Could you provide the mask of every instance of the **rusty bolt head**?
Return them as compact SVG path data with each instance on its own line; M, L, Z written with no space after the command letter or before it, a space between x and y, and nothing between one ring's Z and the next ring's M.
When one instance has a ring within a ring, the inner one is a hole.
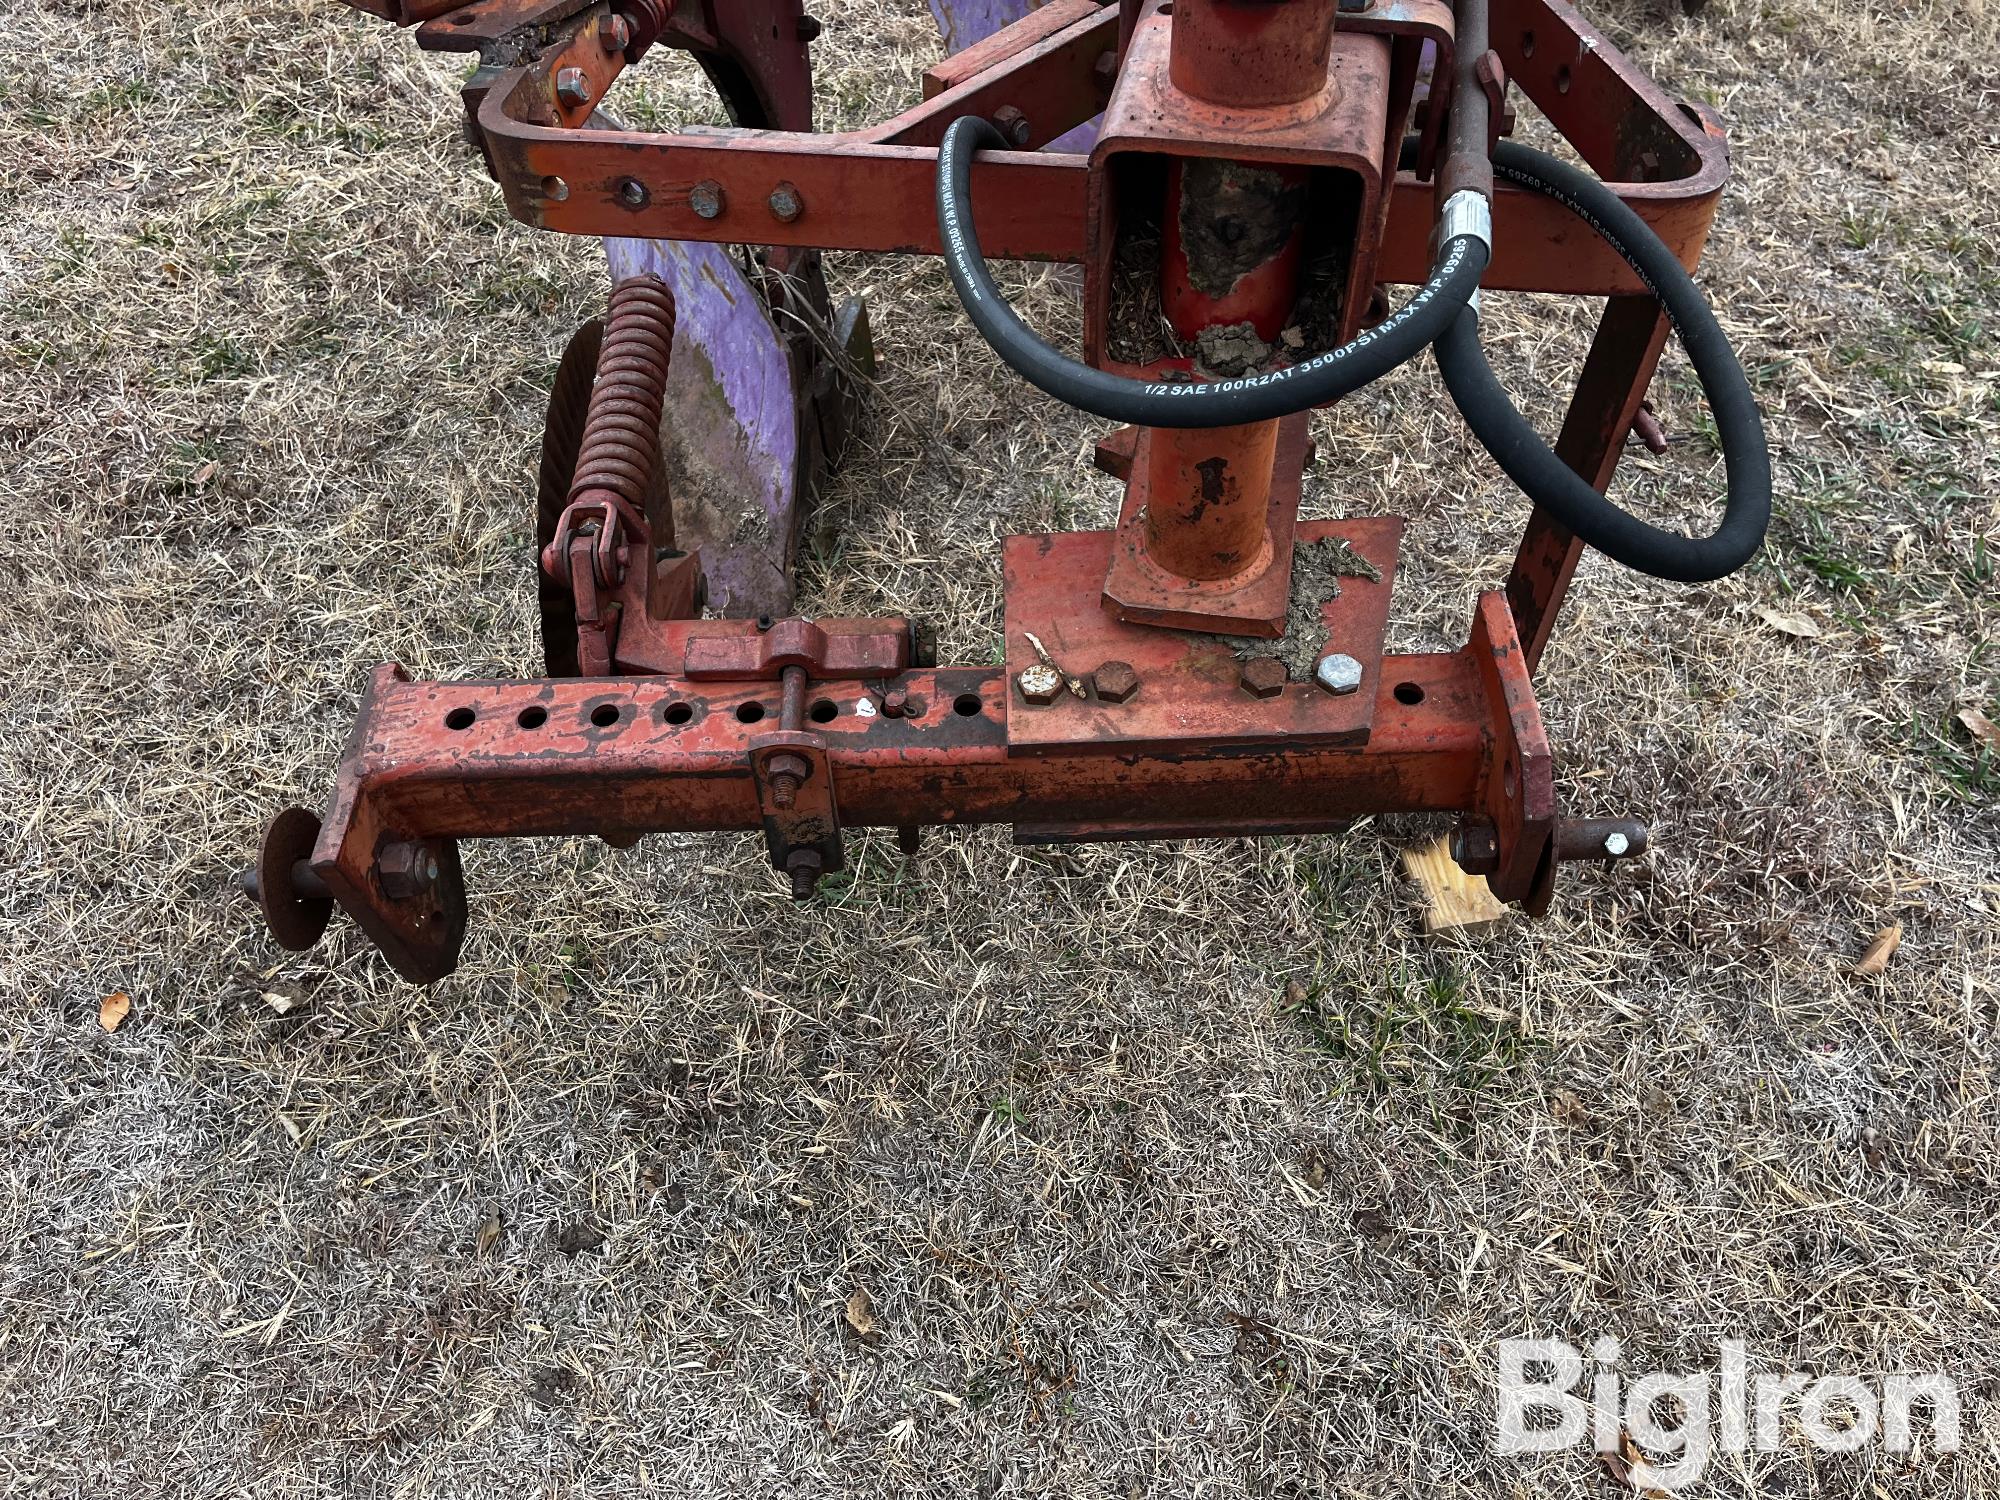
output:
M1273 656L1253 657L1242 664L1240 684L1245 691L1260 699L1268 699L1280 694L1290 678L1284 663Z
M803 201L796 187L788 182L782 182L771 192L768 203L772 215L781 222L790 223L798 219L803 211Z
M1053 703L1065 687L1061 675L1054 667L1042 663L1028 667L1019 673L1016 680L1023 699L1029 704L1043 706Z
M1016 147L1025 147L1031 137L1031 128L1029 120L1019 108L1011 105L1003 105L994 111L991 120L1008 142Z
M713 180L702 180L690 190L689 200L690 206L696 215L705 220L712 220L721 217L725 202L723 191L719 183Z
M881 713L887 718L917 718L922 716L926 706L924 699L909 692L907 688L898 686L890 689L882 696Z
M614 13L603 16L599 22L597 35L601 46L607 54L622 54L631 44L631 28L629 22L622 16Z
M591 82L581 68L571 66L560 69L557 74L555 84L556 97L565 105L572 108L580 108L589 104L592 98Z
M1093 65L1093 74L1101 86L1108 90L1118 74L1118 60L1115 51L1108 50L1100 54Z
M1140 679L1132 665L1118 660L1110 660L1099 665L1093 675L1093 683L1097 695L1101 700L1113 703L1123 703L1132 697L1140 688Z
M1336 696L1345 696L1358 690L1362 682L1363 670L1360 663L1350 656L1342 653L1329 653L1317 662L1314 673L1315 681L1328 692Z
M801 902L811 899L823 868L823 860L818 850L810 847L792 849L786 860L786 869L791 881L793 899Z
M389 843L379 854L376 864L378 880L384 895L394 901L413 900L436 880L438 871L436 857L418 844L410 842Z

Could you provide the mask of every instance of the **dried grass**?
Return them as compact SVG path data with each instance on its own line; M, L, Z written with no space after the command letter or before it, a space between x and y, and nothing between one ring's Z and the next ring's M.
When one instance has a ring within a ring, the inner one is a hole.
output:
M349 926L304 959L277 954L227 883L272 808L323 796L364 672L387 655L422 673L526 672L534 660L527 553L538 408L563 338L603 297L598 256L511 225L458 142L453 67L334 5L60 6L21 2L0 41L0 297L7 732L0 739L0 1139L0 1489L23 1494L1406 1495L1599 1493L1590 1455L1488 1456L1494 1338L1617 1334L1636 1368L1702 1366L1733 1335L1766 1367L1952 1370L1969 1384L1969 1447L1957 1458L1784 1454L1713 1475L1715 1493L1974 1496L2000 1487L1988 1407L1994 1315L1997 784L1954 716L1996 701L1996 52L1985 9L1718 0L1695 22L1620 3L1599 19L1657 73L1730 117L1738 169L1704 274L1769 403L1781 508L1766 558L1723 585L1671 589L1588 561L1545 673L1568 805L1652 819L1657 849L1638 870L1569 872L1554 916L1483 940L1423 939L1395 858L1415 819L1334 837L1027 853L996 830L936 835L914 869L869 834L850 886L794 909L750 837L657 838L622 856L584 840L470 849L477 918L461 973L424 993L399 985ZM937 622L947 654L995 659L1000 535L1106 519L1114 492L1087 464L1092 424L1024 390L975 342L935 264L840 256L836 282L871 294L885 372L867 445L816 518L804 603L823 612L906 611ZM1456 645L1476 587L1499 578L1523 509L1466 441L1421 368L1323 418L1310 510L1410 515L1397 643ZM850 123L912 96L936 35L917 0L822 3L828 114ZM1588 311L1492 298L1513 387L1555 391L1576 367ZM1662 415L1694 438L1645 471L1662 515L1694 513L1718 469L1680 365ZM1043 327L1076 329L1067 274L1019 267L1008 281ZM1891 921L1904 942L1878 980L1844 971ZM1811 616L1820 640L1770 630L1758 606ZM669 118L701 107L671 78L652 101ZM111 990L133 1001L115 1034L96 1019Z

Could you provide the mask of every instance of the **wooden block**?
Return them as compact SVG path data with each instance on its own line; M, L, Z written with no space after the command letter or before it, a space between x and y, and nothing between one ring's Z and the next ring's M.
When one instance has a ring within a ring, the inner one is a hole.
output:
M1448 930L1476 932L1492 928L1509 916L1509 908L1494 897L1484 876L1467 874L1451 857L1448 837L1441 836L1426 847L1405 850L1402 855L1405 871L1423 889L1425 900L1424 929L1430 933Z

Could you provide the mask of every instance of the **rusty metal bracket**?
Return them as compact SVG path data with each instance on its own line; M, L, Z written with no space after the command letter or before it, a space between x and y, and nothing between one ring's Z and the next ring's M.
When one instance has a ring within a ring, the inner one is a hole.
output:
M1545 890L1554 861L1552 838L1556 815L1552 760L1527 663L1504 592L1492 590L1481 593L1467 650L1477 668L1489 699L1488 757L1478 799L1495 832L1497 862L1487 878L1497 899L1510 902L1527 900L1537 888Z
M799 667L813 680L894 676L910 665L910 633L903 621L886 619L848 619L817 621L790 617L780 621L734 622L704 622L687 627L679 670L690 679L779 679L788 668Z
M755 782L761 820L772 865L789 878L794 900L810 900L822 875L844 869L844 849L835 795L833 770L822 735L804 730L807 673L802 665L784 667L780 729L755 736L750 742L749 759Z

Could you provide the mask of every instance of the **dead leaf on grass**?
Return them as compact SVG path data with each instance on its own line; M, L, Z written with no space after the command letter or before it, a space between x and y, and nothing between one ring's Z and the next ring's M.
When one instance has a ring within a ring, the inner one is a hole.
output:
M1881 1171L1886 1165L1886 1153L1882 1150L1880 1134L1873 1126L1863 1128L1860 1137L1860 1142L1866 1163L1871 1170Z
M1900 944L1903 930L1900 923L1894 923L1879 932L1849 972L1855 977L1867 978L1878 976L1884 972L1890 959Z
M1957 716L1960 723L1989 750L2000 753L2000 727L1979 710L1969 707L1961 710Z
M126 992L119 990L105 995L101 1000L98 1019L101 1027L107 1033L115 1032L130 1014L131 1000Z
M1647 1472L1645 1456L1629 1433L1621 1428L1617 1452L1599 1452L1597 1456L1605 1475L1618 1487L1645 1500L1669 1500L1662 1491L1645 1484L1642 1476Z
M497 1245L503 1228L498 1214L491 1214L480 1224L475 1237L475 1253L482 1255L487 1254Z
M286 980L272 980L261 991L261 998L276 1014L285 1015L307 1003L310 997L302 985Z
M1782 633L1798 638L1820 638L1823 633L1821 627L1813 619L1803 614L1781 612L1764 606L1758 606L1755 613L1768 625Z
M1557 1089L1552 1098L1551 1111L1555 1119L1566 1126L1579 1127L1589 1124L1591 1120L1590 1113L1578 1094L1568 1089Z
M845 1319L856 1335L865 1340L876 1337L880 1329L872 1310L872 1300L865 1289L857 1289L847 1298L844 1309Z

